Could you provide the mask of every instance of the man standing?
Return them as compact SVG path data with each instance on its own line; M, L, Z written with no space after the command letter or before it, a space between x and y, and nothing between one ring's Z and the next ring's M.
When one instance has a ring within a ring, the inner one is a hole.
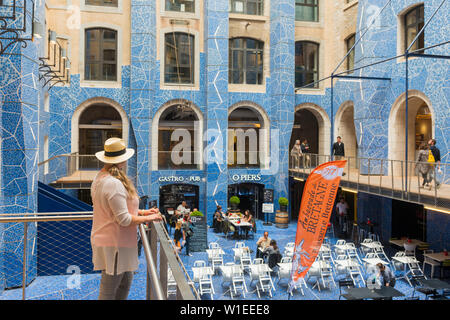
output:
M345 155L344 143L341 141L341 137L339 136L338 135L337 140L333 145L332 150L332 154L334 155L334 159L337 160L342 160ZM345 175L345 173L342 174Z
M333 153L335 160L341 160L345 155L344 143L341 141L341 137L339 135L337 138L337 143L336 141L333 145Z
M338 215L340 229L343 234L346 234L347 230L347 216L349 207L347 203L344 198L345 197L341 197L339 202L336 205L336 211Z
M304 164L303 162L305 168L309 168L311 164L310 157L310 156L308 153L310 152L309 148L310 149L307 139L306 138L302 140L301 149L302 154L304 154L303 159Z
M440 173L440 161L441 163L440 151L436 146L436 140L434 139L430 139L428 143L429 147L430 145L430 150L434 158L434 162L430 162L431 168L430 173L430 177L428 181L430 184L430 191L431 189L431 182L434 177L435 180L435 184L436 188L440 188L440 183L437 179L436 168L436 163L437 165L437 169Z

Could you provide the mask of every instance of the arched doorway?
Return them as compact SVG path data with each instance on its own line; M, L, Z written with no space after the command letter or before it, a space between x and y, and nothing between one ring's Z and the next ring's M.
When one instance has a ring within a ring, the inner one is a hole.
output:
M260 220L264 220L264 214L262 211L263 195L264 185L255 183L241 183L237 184L232 184L228 186L228 199L233 196L239 197L240 201L239 208L242 213L246 210L250 210L250 211L255 218Z
M422 93L415 90L408 91L409 98L408 103L408 150L407 161L416 161L418 151L421 144L426 144L434 135L434 116L431 103L427 97ZM396 100L392 107L389 119L389 159L394 160L405 161L406 141L405 134L406 129L405 116L406 107L405 100L405 93ZM394 174L401 174L400 162L394 166Z
M345 153L346 157L350 157L350 166L354 168L357 164L356 158L358 155L358 146L355 127L354 122L354 106L352 101L348 101L341 105L336 115L335 120L335 128L334 137L336 138L340 136L345 146Z
M309 153L316 155L322 155L322 157L312 156L311 161L311 166L315 166L327 159L324 155L329 155L331 146L330 145L330 129L331 127L329 118L325 111L320 107L314 104L306 103L307 104L302 104L296 107L294 118L294 123L290 141L289 150L291 150L296 140L302 140L307 139L310 148Z

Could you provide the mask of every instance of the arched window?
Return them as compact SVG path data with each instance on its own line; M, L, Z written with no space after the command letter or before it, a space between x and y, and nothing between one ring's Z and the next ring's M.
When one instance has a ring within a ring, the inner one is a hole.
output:
M266 155L265 152L267 149L266 133L263 129L267 130L265 122L261 114L251 107L247 107L243 105L236 108L230 112L228 119L228 167L244 168L261 167L261 163Z
M117 31L111 29L101 28L90 28L85 30L85 80L104 81L117 81Z
M255 39L247 38L234 38L229 40L229 82L235 84L263 84L263 58L264 42Z
M199 154L200 150L195 150L198 145L198 135L199 127L197 127L199 119L196 113L191 107L186 104L175 104L165 109L162 113L159 119L158 132L158 170L171 169L196 169L199 165Z
M408 11L404 16L405 43L405 50L410 46L412 42L416 37L424 25L424 5L419 5ZM412 51L425 48L424 47L425 38L424 33L422 33L411 48L411 52Z
M170 84L194 84L194 57L195 49L194 36L186 33L178 32L165 33L165 55L164 82Z
M122 121L121 115L115 108L107 104L95 103L84 109L79 118L78 128L79 132L78 151L80 155L93 155L97 152L103 150L104 143L108 138L115 137L123 138ZM88 157L81 157L79 167L83 169L90 168L98 168L98 162Z
M319 72L319 44L313 42L305 41L297 41L295 44L295 87L302 87L310 84L312 85L308 87L318 87L318 83L312 84L318 80Z

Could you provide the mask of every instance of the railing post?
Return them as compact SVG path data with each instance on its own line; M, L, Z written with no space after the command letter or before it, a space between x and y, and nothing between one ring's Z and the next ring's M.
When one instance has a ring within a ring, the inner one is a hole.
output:
M24 222L24 230L23 249L23 268L22 287L22 300L26 300L26 283L27 279L26 275L27 269L26 267L27 263L27 243L28 223L26 222Z
M166 255L163 250L160 250L160 279L163 292L167 294L168 290L168 266L167 259Z

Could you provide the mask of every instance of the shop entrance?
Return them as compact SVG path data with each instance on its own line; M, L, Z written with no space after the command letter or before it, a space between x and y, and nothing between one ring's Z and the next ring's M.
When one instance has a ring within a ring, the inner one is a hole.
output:
M200 210L199 205L199 186L187 184L171 184L169 185L165 185L160 187L160 208L161 212L165 213L169 210L173 209L174 210L180 205L182 201L186 201L187 205L191 211L195 208Z
M426 241L426 211L423 206L418 204L397 200L392 200L392 238L396 238L400 239L404 237Z
M262 211L263 193L264 185L260 184L250 183L242 183L240 184L234 184L228 186L228 199L233 196L237 196L240 200L239 209L242 214L245 210L249 210L255 218L260 220L264 220L264 214Z

